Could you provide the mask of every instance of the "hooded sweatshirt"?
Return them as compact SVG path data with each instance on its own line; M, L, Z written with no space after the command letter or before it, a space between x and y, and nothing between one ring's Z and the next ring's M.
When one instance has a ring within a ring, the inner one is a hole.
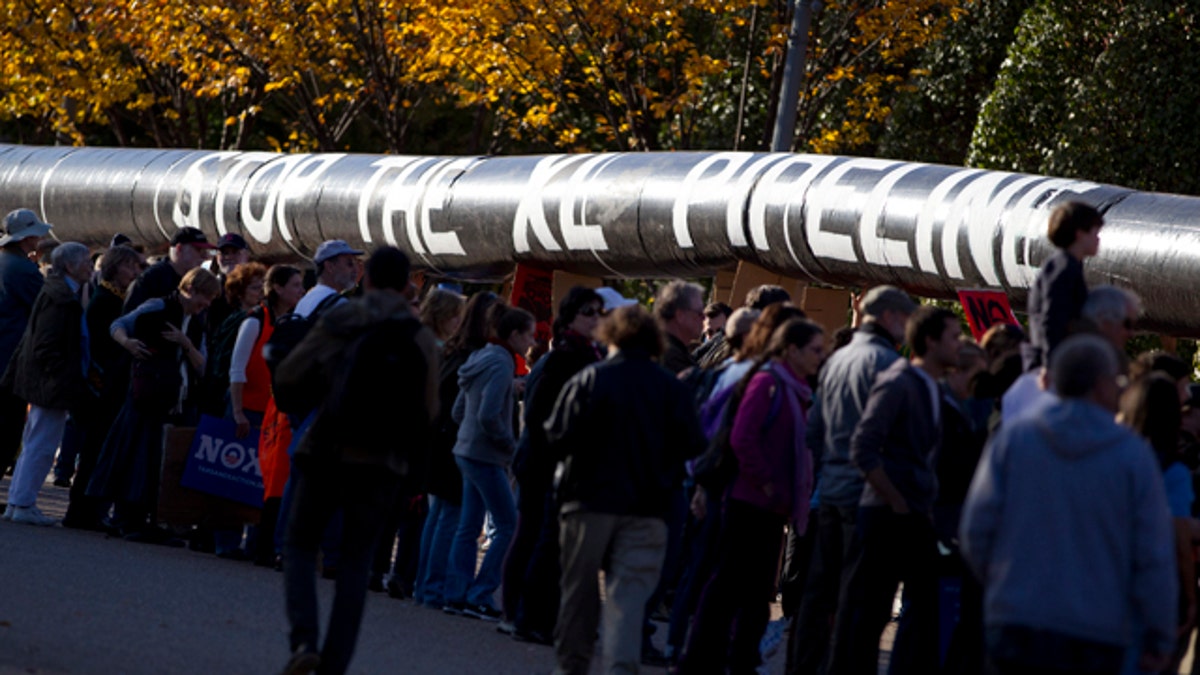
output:
M1144 440L1114 421L1112 413L1089 401L1072 398L1053 400L1003 426L989 444L971 486L960 529L961 551L985 585L985 619L988 626L1024 626L1123 647L1137 645L1165 655L1173 650L1178 592L1171 520L1156 459ZM1133 635L1135 624L1144 627L1142 635Z
M514 371L514 358L512 353L500 345L491 343L472 353L458 373L460 390L452 412L453 418L459 425L457 440L453 450L454 455L486 463L509 466L515 450L515 438L512 426L514 398L513 393Z

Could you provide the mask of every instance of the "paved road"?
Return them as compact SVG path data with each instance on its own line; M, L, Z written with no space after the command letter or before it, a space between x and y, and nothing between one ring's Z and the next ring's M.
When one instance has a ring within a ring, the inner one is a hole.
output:
M286 659L287 647L281 576L277 572L194 552L109 539L101 534L55 528L40 528L0 521L0 673L75 674L262 674L275 672ZM545 673L553 667L550 648L518 643L496 632L493 624L451 616L373 593L368 601L364 625L351 672L364 674L395 673L487 673L491 675ZM59 517L65 509L66 489L45 485L39 504L45 512ZM320 581L321 607L327 610L332 595L332 581ZM0 481L0 501L7 497L7 479ZM782 671L781 655L772 662L774 673Z

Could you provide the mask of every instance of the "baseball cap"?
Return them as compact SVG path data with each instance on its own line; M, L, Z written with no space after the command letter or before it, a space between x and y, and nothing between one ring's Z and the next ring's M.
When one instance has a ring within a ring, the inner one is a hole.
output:
M343 240L338 239L324 241L318 248L313 260L315 264L320 264L332 258L342 255L347 255L359 256L364 254L364 251L353 249Z
M869 316L878 317L889 310L907 314L914 312L917 306L909 296L902 290L894 286L886 285L875 287L869 290L861 302L861 309L864 314Z
M110 248L123 245L128 245L132 243L132 241L130 237L122 233L117 233L112 238L109 245Z
M637 304L636 300L626 298L613 288L609 287L600 287L594 290L599 295L603 302L603 310L606 312L625 306Z
M40 220L34 212L28 209L17 209L7 214L4 220L4 235L0 240L0 246L5 246L11 243L32 237L41 237L46 235L53 226Z
M182 227L172 237L170 241L170 246L181 245L192 245L204 249L211 249L215 248L207 239L201 230L193 227Z
M226 233L219 238L216 248L221 249L228 247L233 247L242 250L248 250L249 247L246 241L241 235L234 233Z

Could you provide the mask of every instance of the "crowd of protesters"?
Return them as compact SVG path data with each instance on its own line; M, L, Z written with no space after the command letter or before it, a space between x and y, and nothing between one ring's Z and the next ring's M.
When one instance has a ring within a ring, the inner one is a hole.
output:
M571 287L556 306L549 344L539 344L536 317L490 293L414 286L405 254L388 246L367 254L335 239L317 248L311 289L300 267L255 263L243 238L227 233L214 246L198 229L178 229L167 255L149 267L142 253L118 238L95 259L83 244L39 245L52 228L26 209L8 214L0 247L0 471L15 462L4 519L34 525L58 524L36 506L46 476L72 489L63 526L104 531L128 540L193 548L283 569L291 654L283 673L342 673L351 661L367 594L372 590L466 619L489 621L518 641L552 646L557 673L584 675L599 652L605 673L633 673L644 663L687 674L755 672L784 639L788 675L875 675L882 633L896 622L888 669L895 673L1176 673L1195 625L1198 533L1193 481L1200 468L1200 414L1188 364L1167 352L1126 355L1141 307L1131 290L1085 284L1083 263L1098 252L1102 215L1074 201L1053 211L1047 235L1056 248L1029 293L1029 336L1012 324L992 326L978 343L963 334L958 315L883 285L856 297L853 326L828 334L775 285L754 288L739 308L705 301L704 287L678 280L663 285L649 310L611 288ZM202 413L228 419L241 437L258 430L265 502L258 523L211 522L184 532L157 521L163 425L194 426ZM336 580L336 600L322 641L315 586L317 574ZM664 650L651 638L665 624Z

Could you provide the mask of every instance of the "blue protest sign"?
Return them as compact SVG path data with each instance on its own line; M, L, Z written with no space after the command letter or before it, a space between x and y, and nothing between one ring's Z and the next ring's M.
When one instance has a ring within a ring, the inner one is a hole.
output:
M258 431L253 428L247 438L236 438L236 423L230 420L216 418L205 415L201 417L184 468L180 484L185 487L261 509L263 503L264 485L257 451Z

